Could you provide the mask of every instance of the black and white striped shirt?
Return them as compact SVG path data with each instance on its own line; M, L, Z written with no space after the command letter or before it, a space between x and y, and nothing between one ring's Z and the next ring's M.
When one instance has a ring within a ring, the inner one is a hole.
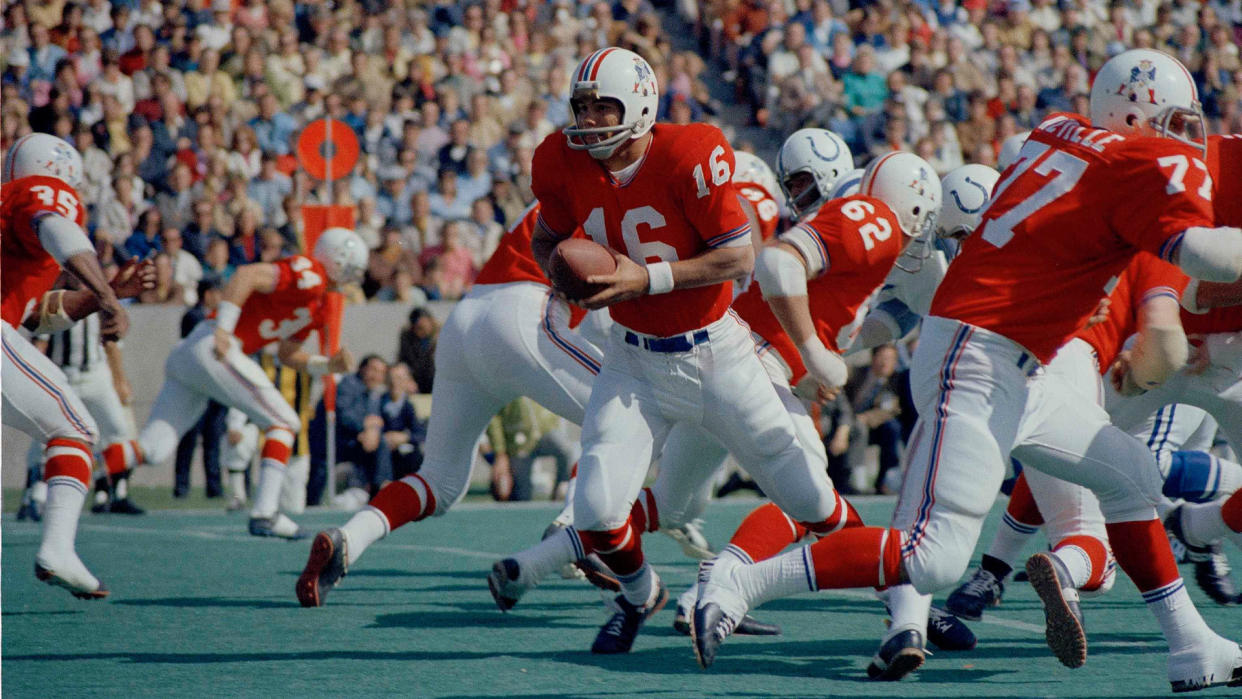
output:
M46 354L55 364L63 369L81 372L89 371L106 361L103 349L100 328L100 320L98 314L92 314L77 322L69 330L39 337L48 341Z

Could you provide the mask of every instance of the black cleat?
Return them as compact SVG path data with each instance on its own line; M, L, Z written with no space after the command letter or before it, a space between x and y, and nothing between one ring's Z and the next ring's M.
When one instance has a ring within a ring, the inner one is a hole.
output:
M520 582L520 565L514 558L507 558L495 563L487 578L490 593L499 609L503 612L511 610L530 587Z
M1000 604L1004 591L1003 581L987 570L979 567L969 580L954 590L947 598L945 608L948 612L960 618L975 621L980 620L985 609Z
M867 672L870 679L882 681L897 681L916 670L923 664L926 654L921 634L916 630L906 630L897 633L882 643L868 665Z
M782 631L778 625L760 621L746 614L738 623L733 633L739 635L764 636L772 636L781 635ZM676 611L673 624L673 629L683 635L690 635L690 617L694 611L678 605Z
M145 509L140 507L127 497L113 500L108 507L108 511L112 513L131 515L142 515L146 513Z
M930 609L928 621L928 641L939 649L945 651L958 651L971 650L977 646L977 638L967 625L955 616L933 605Z
M326 596L348 572L347 545L340 529L334 528L318 533L314 538L308 560L303 572L295 584L295 592L302 607L316 607L323 606Z
M658 611L667 603L669 595L664 583L657 578L656 582L657 588L654 601L643 607L638 607L628 602L623 594L616 596L612 603L615 612L599 631L592 645L591 652L598 654L617 654L629 652L636 636L644 621Z

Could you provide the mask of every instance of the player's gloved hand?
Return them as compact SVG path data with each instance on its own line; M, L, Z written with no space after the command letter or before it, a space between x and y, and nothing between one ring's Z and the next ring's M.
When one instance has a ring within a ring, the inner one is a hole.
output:
M154 260L149 260L132 261L124 265L113 279L110 284L118 298L130 298L137 297L142 291L155 288L157 274Z
M814 377L825 389L840 389L845 383L848 377L848 368L839 355L827 349L817 336L812 336L799 345L798 349L809 374Z
M213 337L213 352L217 359L223 360L233 346L233 338L232 334L220 328L216 328Z
M101 323L100 331L104 341L114 341L123 338L129 327L129 319L126 311L116 298L100 300L100 307L99 311Z
M341 348L338 352L329 359L328 368L331 373L351 373L354 369L354 356L345 348Z
M591 284L603 284L604 288L592 296L579 302L581 306L589 310L593 310L638 297L646 293L649 281L646 269L618 251L610 249L618 268L611 274L590 276L586 281Z

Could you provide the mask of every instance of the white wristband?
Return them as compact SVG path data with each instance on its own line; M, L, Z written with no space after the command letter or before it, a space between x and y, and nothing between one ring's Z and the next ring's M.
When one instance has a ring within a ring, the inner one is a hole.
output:
M848 377L848 368L839 355L827 349L821 340L816 336L812 336L801 344L797 348L809 373L827 388L838 388L844 386Z
M674 289L674 282L673 273L669 262L663 261L656 263L647 265L646 268L649 276L648 293L654 295L668 293Z
M329 358L323 355L311 355L306 361L305 371L312 376L319 377L329 373Z
M222 329L229 333L234 333L238 321L241 313L241 308L232 302L222 301L218 306L216 319L218 328Z

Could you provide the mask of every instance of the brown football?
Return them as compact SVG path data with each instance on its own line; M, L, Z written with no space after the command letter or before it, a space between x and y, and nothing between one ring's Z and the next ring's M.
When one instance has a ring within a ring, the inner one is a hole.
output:
M563 292L570 298L575 300L588 298L603 288L600 284L589 284L585 281L589 276L610 274L616 270L616 262L607 248L585 238L570 238L559 243L553 251L549 266L551 280L555 288Z

